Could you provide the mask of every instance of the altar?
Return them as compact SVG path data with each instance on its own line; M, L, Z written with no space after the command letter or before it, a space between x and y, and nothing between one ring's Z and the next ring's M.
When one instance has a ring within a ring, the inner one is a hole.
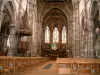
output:
M52 43L54 44L51 44L51 47L52 51L51 49L50 59L55 60L56 60L57 57L59 57L59 52L58 47L56 43Z
M50 59L55 60L56 60L57 57L59 57L59 50L51 50Z

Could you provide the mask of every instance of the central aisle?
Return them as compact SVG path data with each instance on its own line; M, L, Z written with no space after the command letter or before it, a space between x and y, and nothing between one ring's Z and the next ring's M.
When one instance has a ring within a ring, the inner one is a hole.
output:
M24 74L25 75L57 75L57 64L55 62L57 61L50 61L52 62L48 62L43 65L39 66L36 68L34 68L30 71Z

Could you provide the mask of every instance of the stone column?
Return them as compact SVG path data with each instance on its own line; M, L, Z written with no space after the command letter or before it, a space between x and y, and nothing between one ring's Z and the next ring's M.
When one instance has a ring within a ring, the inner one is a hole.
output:
M33 26L34 24L34 29L32 31L33 35L32 33L32 52L31 56L37 56L37 23L35 19Z
M76 53L75 46L75 14L74 10L75 12L75 8L73 8L73 50L72 49L73 57L76 55L75 51ZM74 4L73 2L73 7L76 5Z
M88 31L87 44L87 52L89 49L89 52L87 56L89 58L94 58L95 57L94 54L95 53L94 50L93 39L94 35L93 34L94 22L92 17L90 16L88 24Z
M33 25L34 21L34 11L33 10L34 6L32 0L29 0L28 7L29 8L28 11L28 23L27 27L29 27L29 29L32 33L32 35L34 35L33 31L34 33L34 23ZM28 55L31 56L32 56L33 51L32 53L33 47L33 37L32 36L28 36L29 40L28 39L29 43L29 48L27 52Z
M87 28L88 24L88 20L87 9L87 1L84 1L84 11L83 16L81 22L83 27L81 28L85 28L81 30L83 31L81 32L82 36L81 39L82 37L81 46L81 51L80 56L84 58L86 58L90 55L88 55L89 51L88 46L88 35L89 33ZM83 19L84 19L84 20L83 21ZM85 26L83 26L83 25L84 25Z
M0 30L1 32L1 28L2 18L2 13L3 13L1 9L0 10Z
M79 50L79 46L80 42L79 44L80 41L79 34L80 30L79 32L80 27L79 20L79 3L80 2L76 1L73 0L73 57L78 57L80 55L79 52L80 48Z
M31 0L29 0L29 17L28 15L29 21L29 27L32 31L32 36L30 36L30 47L29 54L32 56L37 56L37 17L36 19L37 14L34 12L38 11L36 10L37 6L36 8L36 2L35 4L36 0L35 1Z
M16 43L15 34L15 24L11 24L10 27L10 47L8 51L8 56L14 56L15 52L16 52L15 48L16 44L15 41Z
M43 30L42 32L43 28L42 30L42 22L39 23L40 28L40 32L39 37L40 37L39 48L39 55L41 56L42 55L41 52L41 46L42 40L41 39Z
M98 3L99 15L99 22L100 20L100 2Z
M66 40L70 42L67 44L70 44L66 46L69 46L69 57L72 57L73 53L72 54L73 47L72 49L73 45L73 28L72 30L73 26L73 19L71 15L70 14L71 17L70 22L68 24L68 33L66 34L70 34L67 36L69 36L69 40Z
M37 23L37 35L36 33L37 37L36 40L37 38L37 56L41 56L41 36L42 28L42 24L39 20Z

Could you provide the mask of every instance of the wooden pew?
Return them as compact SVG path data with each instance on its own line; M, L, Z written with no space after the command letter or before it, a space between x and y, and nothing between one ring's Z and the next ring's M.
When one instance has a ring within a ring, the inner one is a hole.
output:
M82 68L78 69L77 75L91 75L91 69L89 68Z
M16 58L14 57L6 57L7 59L7 66L10 70L11 75L19 75L17 74L18 72L18 66L14 63L16 63Z
M28 72L28 69L31 62L28 57L23 57L23 70L24 72Z
M78 61L76 62L78 65L77 75L92 75L92 64L94 64L94 62L85 60L81 60L83 61Z
M4 74L5 75L6 72L6 75L10 75L10 70L7 66L7 58L5 56L1 56L0 59L0 74L3 75Z
M75 62L68 60L70 59L61 58L63 59L57 58L57 63L56 61L57 65L58 74L65 74L74 75L73 72L72 67L73 69L73 63ZM66 61L67 61L67 62L66 63Z
M39 64L39 58L35 57L31 57L31 64L32 68L36 68Z
M22 74L24 72L23 69L24 68L23 63L23 57L16 57L15 64L18 68L18 74Z
M100 60L96 59L92 59L78 58L57 58L57 62L56 62L58 65L57 69L58 67L58 74L68 74L68 73L72 75L72 74L81 75L100 75ZM72 65L71 69L70 67L66 67L66 65ZM63 64L63 67L60 67L61 64Z
M96 69L97 75L100 75L100 59L95 59L91 61L95 61L93 62L97 65L95 67Z
M6 75L8 75L9 72L9 75L18 75L20 71L21 72L23 73L29 71L33 68L35 68L40 65L41 65L46 62L48 62L48 59L50 58L33 57L11 57L7 56L9 57L3 56L1 56L0 59L0 73L3 73L1 74L6 73L8 74Z

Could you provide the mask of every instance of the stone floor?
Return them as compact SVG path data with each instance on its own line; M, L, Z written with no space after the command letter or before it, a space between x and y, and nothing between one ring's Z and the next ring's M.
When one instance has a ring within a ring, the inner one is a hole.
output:
M48 62L43 65L40 66L36 68L34 68L30 71L23 74L25 75L57 75L57 63L56 65L55 61L50 61L52 62ZM52 65L49 69L45 69L43 68L49 64L53 64Z

